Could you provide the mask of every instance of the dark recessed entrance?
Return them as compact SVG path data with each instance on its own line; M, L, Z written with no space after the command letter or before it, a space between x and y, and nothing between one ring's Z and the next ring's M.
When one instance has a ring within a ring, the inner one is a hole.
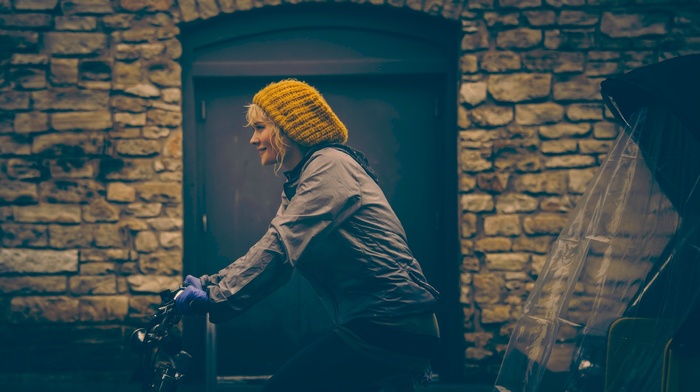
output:
M434 366L444 379L458 378L462 357L462 311L458 301L459 277L457 210L456 106L458 25L428 16L384 7L316 4L277 7L230 15L194 25L183 31L184 56L185 152L185 274L213 273L244 254L264 233L279 204L283 176L276 177L270 167L261 167L255 150L248 144L251 131L243 128L245 107L255 92L270 82L293 76L316 86L349 129L349 144L366 153L379 175L380 183L407 231L409 243L432 283L444 294L439 316L445 348ZM220 383L234 378L268 376L292 354L331 327L330 320L304 279L296 275L290 283L233 321L215 326L197 320L185 320L186 348L194 355L208 358L199 372Z

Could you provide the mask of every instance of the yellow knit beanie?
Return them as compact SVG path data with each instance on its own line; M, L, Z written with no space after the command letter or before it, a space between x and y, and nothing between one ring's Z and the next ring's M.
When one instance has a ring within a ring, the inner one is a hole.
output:
M262 108L282 129L293 141L305 146L312 146L323 142L346 143L348 136L348 131L318 91L306 83L292 79L286 79L278 82L269 84L255 95L252 102Z

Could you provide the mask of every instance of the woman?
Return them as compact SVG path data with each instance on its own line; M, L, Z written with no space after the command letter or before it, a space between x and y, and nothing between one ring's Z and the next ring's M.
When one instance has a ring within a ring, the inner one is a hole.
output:
M376 177L363 154L345 145L348 135L347 130L317 90L303 82L288 79L268 85L255 95L246 117L254 133L249 143L257 149L262 165L276 165L275 172L284 166L286 179L280 208L264 236L243 256L216 274L185 278L186 288L176 301L181 313L209 313L210 322L218 323L234 317L287 282L294 267L308 280L331 314L337 328L293 356L265 385L263 391L363 391L380 381L409 371L423 374L439 342L437 323L434 315L438 294L427 282L418 263L408 247L404 230L377 183Z

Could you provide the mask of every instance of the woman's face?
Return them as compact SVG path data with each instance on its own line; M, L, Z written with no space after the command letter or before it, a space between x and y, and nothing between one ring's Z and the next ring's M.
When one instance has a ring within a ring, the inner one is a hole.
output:
M272 125L268 122L258 120L253 123L253 134L250 140L251 145L255 146L261 159L261 163L263 166L270 165L277 163L279 153L272 141L273 137L272 132Z

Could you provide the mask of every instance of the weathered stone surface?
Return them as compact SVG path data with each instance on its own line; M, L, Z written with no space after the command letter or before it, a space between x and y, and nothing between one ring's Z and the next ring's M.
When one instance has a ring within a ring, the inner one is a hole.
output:
M580 153L585 154L607 153L614 142L611 140L580 140L578 143Z
M80 112L74 111L76 112L59 112L51 114L51 127L56 130L60 131L75 130L102 130L111 128L113 125L111 112L107 111L102 111Z
M477 252L485 253L502 252L507 252L511 250L512 243L512 239L508 238L500 237L486 237L479 239L475 242L474 249Z
M546 97L550 94L551 82L551 75L547 74L523 73L514 73L516 74L496 75L490 75L488 82L488 91L495 100L503 102L519 102L528 101L533 99Z
M133 202L136 197L136 192L134 187L124 183L117 182L107 184L107 200L117 202Z
M94 17L66 16L57 16L55 20L55 26L56 30L63 31L95 31L97 28L97 19Z
M67 278L63 276L22 276L20 277L0 277L0 293L7 295L21 295L44 294L58 294L65 293L67 286Z
M542 5L542 0L498 0L498 4L502 7L507 8L533 8L538 7Z
M117 127L122 127L126 126L137 127L146 125L146 113L125 113L121 112L114 114L114 120Z
M42 68L28 67L20 67L11 69L10 76L18 86L25 90L37 90L46 88L47 83L46 70Z
M94 178L94 163L88 158L61 158L50 161L50 170L51 176L55 179L69 179L90 178Z
M78 82L78 67L79 63L77 59L51 58L50 71L49 76L52 84L57 86L75 84Z
M536 11L527 11L523 12L523 14L530 25L536 27L553 25L556 19L556 15L553 11L547 10L538 10Z
M63 296L17 296L10 299L10 319L15 323L35 322L71 323L79 320L79 300L75 298Z
M131 203L124 209L124 213L130 215L143 218L144 217L156 217L160 215L162 210L162 203Z
M501 300L502 292L505 282L500 274L490 273L483 273L473 275L474 297L474 301L479 304L498 304Z
M460 164L462 171L469 172L478 172L485 171L492 168L492 161L485 159L479 151L471 150L464 150L460 152Z
M103 159L100 166L100 175L109 180L145 180L153 178L154 172L153 166L149 159Z
M540 254L546 254L551 250L551 245L557 237L551 236L540 236L532 237L522 236L515 239L513 243L513 251L534 252Z
M145 11L169 11L173 4L173 0L120 0L120 4L122 9L132 12Z
M510 123L513 119L513 108L504 106L488 105L482 105L470 111L472 121L479 126L489 127L490 126L501 126Z
M633 14L614 12L604 12L602 18L600 26L600 31L606 35L615 38L633 38L651 35L663 35L667 33L667 16L662 14Z
M477 183L480 189L493 193L499 193L504 191L507 187L508 181L510 176L509 173L479 173L477 176Z
M164 157L175 158L182 158L182 130L173 131L168 137L163 147L162 154Z
M462 101L467 103L472 106L475 106L485 101L486 100L487 84L484 82L477 82L473 83L462 83L460 90L460 97Z
M134 245L136 250L141 253L148 253L153 252L159 248L159 244L158 239L155 233L150 231L143 231L138 233L135 239ZM147 271L143 271L142 267L142 271L146 273L151 272L156 272L155 270ZM139 259L143 259L142 255Z
M157 294L167 289L169 290L177 286L182 283L182 278L178 276L141 275L133 275L127 277L127 280L130 290L135 293L150 293Z
M567 215L561 214L543 213L525 217L523 221L523 226L525 233L532 235L545 234L558 235L568 220Z
M476 234L477 230L477 215L470 213L462 213L460 221L460 232L461 238L471 238Z
M50 225L48 229L49 237L49 243L52 248L59 249L65 249L80 248L88 246L92 241L93 237L91 231L84 226Z
M544 46L548 49L571 50L587 49L593 47L595 42L595 30L588 28L590 29L561 30L555 29L553 30L545 30Z
M15 91L9 90L11 91L4 91L0 92L0 109L4 110L8 110L29 109L30 92Z
M584 193L595 174L596 170L594 167L590 169L576 170L570 170L568 173L568 182L569 192L576 194L580 194Z
M555 82L553 86L553 95L555 100L601 100L600 91L600 84L603 79L584 77L577 77L564 82Z
M572 124L568 123L561 123L553 125L539 127L538 130L539 135L544 139L555 139L586 136L590 131L590 123L584 123Z
M31 146L27 142L25 138L21 138L13 136L0 136L0 156L5 155L10 155L14 156L19 155L29 155L31 152Z
M152 109L147 112L147 124L149 125L171 127L178 127L182 125L182 113L178 112L174 112L157 109Z
M43 154L57 156L63 156L61 155L71 156L91 154L98 154L104 149L104 137L91 134L63 133L61 134L48 134L36 136L31 147L32 154Z
M2 245L8 248L45 248L48 244L48 239L46 227L42 225L22 225L6 223L2 225L0 232L2 233Z
M35 160L29 160L12 158L12 159L7 160L5 168L7 173L8 178L17 180L36 179L41 177L43 168L41 164Z
M120 95L116 95L111 98L111 107L121 112L142 113L150 106L150 102L145 99L139 97L135 97Z
M502 12L485 12L483 17L488 27L518 26L519 22L519 13L515 12L508 13Z
M107 36L101 33L67 32L50 32L44 34L44 45L49 53L56 55L90 55L99 54L106 46L107 40Z
M181 250L183 243L182 233L178 231L179 232L161 232L159 238L161 246L165 249L172 250Z
M120 293L117 281L114 276L117 271L117 269L114 263L102 262L93 262L89 263L84 263L80 265L80 274L83 276L97 276L112 275L112 279L115 279L115 283L116 293Z
M32 98L35 109L42 110L59 110L90 111L99 110L108 108L109 96L109 92L92 90L66 89L52 89L48 90L38 91L32 93Z
M526 28L517 28L499 32L496 39L497 47L505 49L525 49L537 46L542 40L543 35L541 30Z
M42 199L50 203L73 203L77 204L86 203L95 198L104 189L104 185L93 180L51 180L40 184Z
M550 155L559 154L575 153L578 152L578 142L575 140L555 140L553 141L546 141L542 142L541 147L542 153Z
M188 22L199 18L200 17L195 0L178 0L178 5L181 13L181 17L184 22Z
M560 105L550 102L544 102L546 103L528 104L519 104L515 106L515 120L517 124L526 125L533 125L553 123L560 122L563 118L564 112L564 108Z
M111 4L111 0L63 0L61 4L64 15L81 14L110 14L114 12Z
M128 313L128 296L95 296L93 297L79 297L80 319L81 322L98 322L123 321Z
M551 194L563 194L567 191L566 184L567 173L562 171L548 171L548 172L533 174L524 174L517 177L514 182L514 188L518 191L533 194L538 194L542 193Z
M589 26L596 25L599 20L599 15L595 13L588 12L576 10L562 10L559 14L557 21L558 25L581 26Z
M464 74L472 74L477 72L479 67L478 62L478 56L471 54L465 54L460 57L460 71Z
M78 271L78 254L77 250L45 250L23 249L0 249L0 273L23 273L46 274L69 273Z
M530 260L530 255L526 253L493 253L491 254L487 254L485 262L490 271L524 271L526 266Z
M519 215L504 215L486 216L484 219L484 234L490 236L518 236L522 233L522 229Z
M97 222L115 222L119 220L120 209L117 206L113 205L102 199L96 199L89 204L82 207L83 219L86 222L96 223Z
M124 246L126 242L126 233L121 229L121 225L118 224L103 223L99 224L91 225L93 232L94 240L93 244L97 247L104 248L120 248Z
M500 323L510 320L511 316L510 317L511 310L509 305L489 305L483 307L481 311L481 321L483 324Z
M596 139L612 139L616 138L619 132L618 125L610 122L598 122L594 124L594 129L593 134Z
M182 187L180 184L172 183L146 182L147 183L142 183L135 186L138 199L148 202L170 203L182 201Z
M497 197L496 202L496 210L500 213L507 214L521 212L532 212L536 210L538 205L538 200L531 196L523 194L509 193Z
M592 166L596 164L596 158L591 156L583 155L567 155L563 156L558 156L547 158L545 161L545 167L552 169L561 168L573 168L588 167Z
M460 196L460 203L462 211L477 212L485 212L492 211L494 207L493 196L486 194L467 194Z
M29 112L27 113L16 113L14 121L14 128L15 132L20 133L27 134L47 131L49 129L48 124L48 116L46 113L38 112Z
M17 66L43 66L48 64L48 56L43 54L35 54L13 53L11 59L10 64Z
M13 207L13 214L16 222L37 223L58 223L75 224L81 222L80 206L67 205L45 204L38 204L40 205L24 206L21 207L17 206Z
M150 156L157 155L161 147L161 142L154 140L150 140L135 139L131 140L121 140L116 143L116 150L120 155L129 156Z
M120 262L126 262L131 260L132 258L128 249L83 249L80 253L80 263L93 262L105 262L109 261ZM103 225L88 226L93 229L97 226L105 226Z
M163 217L161 218L155 218L147 220L149 225L153 230L160 231L168 231L181 230L183 226L183 218Z
M481 62L481 68L486 71L495 73L512 71L521 69L521 61L520 57L517 53L510 51L490 51L483 54Z
M569 120L574 121L578 121L603 120L603 109L601 104L595 103L581 103L579 104L573 104L569 105L566 109L566 116Z
M139 255L139 269L143 274L164 275L176 275L182 271L182 253L178 251L161 251L153 253Z
M558 212L567 213L571 211L575 206L575 204L571 197L566 195L562 196L547 197L542 199L540 203L540 210L544 212Z
M116 276L73 276L69 278L69 286L71 293L78 295L117 294L116 280Z
M55 8L59 0L15 0L14 5L15 9L20 10L31 10L35 11L40 10L51 10Z
M489 34L486 26L483 21L465 21L463 24L464 35L461 42L461 49L464 51L470 51L488 48L489 44ZM464 26L466 22L468 26Z
M37 185L33 183L18 181L6 181L0 180L0 202L9 203L14 203L23 204L36 202L38 199Z

